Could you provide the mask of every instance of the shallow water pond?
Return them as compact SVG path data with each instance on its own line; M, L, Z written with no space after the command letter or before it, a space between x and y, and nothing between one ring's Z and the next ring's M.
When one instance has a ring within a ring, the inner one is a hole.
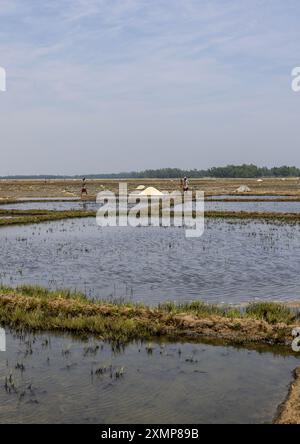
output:
M45 334L21 336L7 330L7 352L0 352L0 423L194 423L258 423L271 422L276 413L277 407L285 398L292 378L291 372L300 362L294 357L284 357L273 352L261 353L251 350L201 344L157 343L134 343L121 350L113 350L109 344L94 340L83 341L66 335L60 336Z
M151 227L137 228L119 227L101 228L96 225L95 219L69 220L29 226L0 228L1 265L0 270L0 283L11 286L22 284L36 284L52 288L69 288L83 291L88 295L100 298L124 298L128 300L142 301L151 306L164 301L185 301L200 299L211 302L237 303L254 300L257 298L271 300L294 300L300 298L300 246L299 225L293 225L252 221L242 222L218 219L207 219L204 235L200 238L186 239L184 228L171 228Z
M262 202L213 202L205 201L205 211L231 211L238 212L242 211L249 212L261 212L284 213L300 213L300 202L278 202L274 201Z
M270 201L256 202L244 202L241 196L237 197L241 202L210 202L209 200L205 201L205 211L231 211L238 212L242 211L251 212L298 213L300 213L300 202L282 202L270 199ZM0 206L0 210L54 210L58 211L79 210L89 210L96 211L100 205L93 201L85 201L85 202L73 200L74 201L53 201L36 202L24 202Z

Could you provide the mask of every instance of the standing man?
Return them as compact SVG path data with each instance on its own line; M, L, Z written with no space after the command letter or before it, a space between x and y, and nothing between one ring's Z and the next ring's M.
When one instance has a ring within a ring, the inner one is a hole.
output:
M183 192L187 192L189 189L189 181L187 177L184 177L183 182Z
M88 195L86 182L86 178L84 177L82 180L81 195L81 199L83 198L83 194L87 195L86 196Z

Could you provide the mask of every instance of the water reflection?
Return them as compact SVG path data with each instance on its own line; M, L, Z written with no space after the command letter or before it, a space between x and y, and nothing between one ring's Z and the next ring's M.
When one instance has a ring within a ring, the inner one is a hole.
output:
M155 343L137 343L127 346L124 350L112 349L111 345L92 339L83 341L69 336L17 334L13 332L7 332L7 351L0 354L0 423L7 423L214 423L256 423L271 422L276 412L276 407L285 398L288 385L292 379L291 372L299 362L295 357L272 354L272 349L267 353L203 344Z
M23 283L37 284L53 288L70 288L84 291L87 295L103 298L122 298L145 302L150 305L169 300L183 301L198 299L214 302L237 303L258 298L287 300L300 298L300 245L299 226L273 223L226 221L219 219L206 221L206 228L203 238L186 239L184 228L164 228L156 227L134 228L99 228L93 219L65 221L22 227L1 228L0 239L1 257L0 282L7 285L15 285Z

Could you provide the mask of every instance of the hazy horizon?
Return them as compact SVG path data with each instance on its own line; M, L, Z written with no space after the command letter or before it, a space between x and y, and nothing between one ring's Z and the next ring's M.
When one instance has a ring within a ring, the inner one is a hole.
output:
M32 0L0 0L0 64L7 72L7 92L0 92L1 176L16 175L62 175L105 174L164 168L201 169L232 164L254 163L260 166L300 166L300 151L298 147L298 133L300 109L300 94L291 90L291 70L300 64L300 3L296 0L227 0L157 0L153 2L143 0L56 0L45 3Z
M127 175L131 173L142 173L146 170L139 170L135 171L133 170L129 171L125 171L111 172L96 172L82 171L81 173L71 174L58 174L58 175L50 173L29 174L26 175L22 174L16 174L7 176L5 175L0 175L0 178L14 178L23 177L27 178L36 177L44 177L71 178L97 176L106 176L123 175L121 174ZM264 165L254 165L260 168L268 168L268 169L280 167L295 167L298 169L300 169L297 165L270 165L272 166ZM151 170L157 171L165 169L173 169L168 167L160 167L162 168L145 169L153 171ZM197 168L190 168L182 171L187 171L198 170ZM248 178L241 175L241 177L230 177L230 179L239 178ZM226 168L226 166L233 166L231 165L221 165L220 168ZM253 179L257 179L258 176L253 176ZM261 176L264 177L277 177L275 176ZM208 171L210 169L203 169L204 171ZM205 177L215 177L213 176L202 176ZM181 168L173 167L178 170ZM243 166L241 165L233 165L236 166ZM287 178L293 176L286 176ZM248 179L252 179L249 176ZM138 178L142 179L143 177ZM148 177L149 179L152 177Z

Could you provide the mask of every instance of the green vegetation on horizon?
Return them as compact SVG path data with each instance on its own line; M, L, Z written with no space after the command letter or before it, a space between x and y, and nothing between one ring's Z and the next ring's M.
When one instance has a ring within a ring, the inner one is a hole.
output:
M208 169L195 169L187 170L176 168L149 169L142 171L122 172L118 173L86 174L85 177L89 179L122 179L159 178L163 179L168 178L177 178L187 176L191 178L202 178L206 177L217 178L259 178L264 177L268 178L275 177L296 177L300 176L300 168L293 166L286 166L267 168L269 167L261 167L251 164L245 164L241 165L229 165L222 167L215 167ZM2 179L80 179L85 175L32 175L28 176L24 175L16 175L14 176L6 176L0 177Z

